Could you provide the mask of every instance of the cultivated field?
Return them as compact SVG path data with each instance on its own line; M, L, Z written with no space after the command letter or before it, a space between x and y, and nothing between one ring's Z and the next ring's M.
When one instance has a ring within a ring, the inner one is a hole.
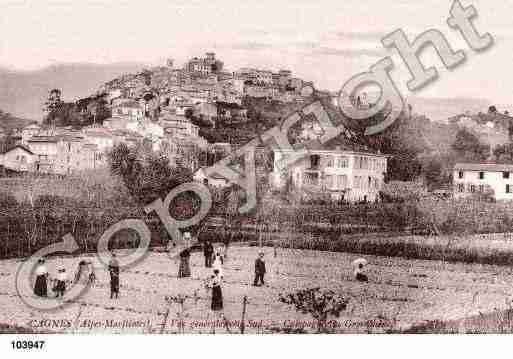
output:
M367 268L370 283L363 284L351 279L351 262L360 255L303 250L278 249L276 259L272 248L264 248L268 271L266 287L252 287L253 263L258 251L256 247L231 247L224 269L225 283L223 287L226 321L218 320L209 309L210 299L203 282L210 272L203 265L202 253L194 253L191 258L192 278L180 279L176 278L178 263L163 253L152 252L142 263L121 273L121 291L119 300L109 300L108 274L94 258L98 283L82 297L62 309L51 312L42 312L26 307L15 292L15 273L19 261L9 260L0 262L0 323L20 327L33 327L37 330L57 332L94 333L100 332L127 333L169 332L202 333L239 333L244 295L248 298L245 319L247 333L267 333L279 328L288 327L294 329L306 325L305 331L316 331L309 316L297 313L295 309L278 301L279 293L287 293L297 289L317 286L338 291L350 299L348 308L338 320L336 332L381 332L404 329L432 320L452 320L508 308L513 297L513 271L507 267L444 263L439 261L407 260L399 258L364 256L370 263ZM64 264L73 274L80 258L51 258L47 264L51 274L56 273L56 266ZM164 297L186 293L190 298L186 299L182 314L179 304L168 305ZM45 323L44 328L37 328L43 319L55 320ZM184 327L178 326L180 315L183 319ZM169 317L165 319L169 307Z

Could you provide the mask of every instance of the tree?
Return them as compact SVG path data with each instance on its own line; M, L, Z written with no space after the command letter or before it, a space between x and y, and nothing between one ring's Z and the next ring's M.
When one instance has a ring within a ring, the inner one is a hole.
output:
M295 307L296 311L306 314L310 314L317 322L317 332L320 333L329 331L328 318L330 316L338 318L342 312L347 308L348 300L331 290L323 290L318 287L316 288L305 289L286 295L280 295L280 301Z
M63 102L61 98L62 93L60 89L51 89L49 93L47 100L45 103L45 110L48 114L54 110L60 106Z
M383 196L383 199L392 202L399 202L418 201L427 196L427 192L425 187L419 182L390 181L391 182L385 183L381 191L381 195Z
M459 160L470 161L474 161L481 162L487 159L489 155L490 151L490 146L486 144L481 143L478 137L467 129L463 128L457 132L456 137L452 145L452 148L456 155Z
M147 204L152 202L157 199L164 199L171 190L181 184L191 182L193 178L192 172L188 169L179 166L175 167L171 167L168 158L161 154L157 154L147 150L141 145L137 147L129 148L126 144L122 143L113 147L108 155L111 172L116 175L120 176L131 194L136 200L143 204Z
M451 183L451 171L447 170L447 166L449 159L442 156L435 156L427 159L424 163L422 167L422 174L424 178L425 182L427 186L430 190L439 188L443 186ZM446 168L443 168L445 164Z

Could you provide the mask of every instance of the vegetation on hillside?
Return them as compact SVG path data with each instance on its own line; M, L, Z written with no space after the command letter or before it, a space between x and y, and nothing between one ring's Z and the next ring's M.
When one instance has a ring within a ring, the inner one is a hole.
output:
M29 120L17 117L7 112L5 112L0 109L0 127L8 132L9 132L16 128L22 128L36 122L37 121Z
M104 94L100 94L94 95L80 99L75 102L65 102L60 99L60 90L54 88L50 93L49 97L46 103L46 116L43 121L44 125L82 127L94 124L102 124L105 119L111 117L111 112ZM58 92L58 97L54 94Z

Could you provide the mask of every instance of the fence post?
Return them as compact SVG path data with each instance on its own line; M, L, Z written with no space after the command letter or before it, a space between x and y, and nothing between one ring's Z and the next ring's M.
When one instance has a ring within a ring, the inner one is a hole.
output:
M79 320L81 316L83 311L83 307L85 307L85 304L83 303L82 302L79 306L79 310L77 315L74 321L74 327L73 334L77 334L79 325Z
M241 334L244 334L245 328L245 318L247 302L247 296L244 296L243 299L243 307L242 312L241 323L240 328Z
M160 334L164 334L165 328L167 324L168 319L170 312L170 306L169 304L163 320Z

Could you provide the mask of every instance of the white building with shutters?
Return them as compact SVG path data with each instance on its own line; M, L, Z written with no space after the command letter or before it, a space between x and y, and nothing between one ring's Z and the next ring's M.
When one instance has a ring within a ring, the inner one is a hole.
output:
M513 165L509 164L479 163L457 163L454 168L453 175L453 189L455 198L460 198L479 193L485 193L489 189L493 189L495 200L513 200Z
M383 186L387 165L388 156L374 153L337 149L332 150L310 150L306 155L291 163L284 158L292 158L300 152L294 151L275 150L272 180L275 188L283 188L289 182L294 189L327 192L333 200L344 200L350 202L366 201L373 202L379 200L379 193Z

